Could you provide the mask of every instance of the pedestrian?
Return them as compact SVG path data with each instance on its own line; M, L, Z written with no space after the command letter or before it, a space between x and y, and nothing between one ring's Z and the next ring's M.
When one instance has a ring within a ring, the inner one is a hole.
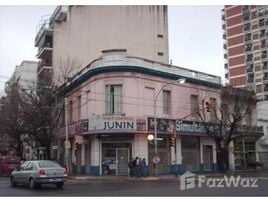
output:
M141 158L139 158L138 161L138 166L137 164L138 172L137 176L140 177L142 176L143 172L143 163Z
M133 175L135 176L138 176L138 157L136 157L134 161L133 159L133 173L134 171Z
M143 177L146 177L148 173L148 170L146 160L144 157L142 161L143 165Z
M132 177L133 177L133 171L134 173L133 168L133 159L132 157L128 163L129 171L129 176Z

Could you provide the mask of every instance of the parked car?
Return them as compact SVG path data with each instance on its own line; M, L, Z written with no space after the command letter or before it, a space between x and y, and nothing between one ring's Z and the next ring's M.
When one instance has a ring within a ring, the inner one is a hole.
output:
M29 184L30 188L34 189L39 187L40 188L42 184L55 184L58 189L62 188L67 177L67 173L65 168L61 167L57 162L48 160L37 160L33 161L25 161L22 165L12 172L10 178L12 188L17 186L17 184Z
M20 165L20 159L21 161L20 157L14 156L5 156L0 158L0 176L5 175L10 175L13 170L19 165Z

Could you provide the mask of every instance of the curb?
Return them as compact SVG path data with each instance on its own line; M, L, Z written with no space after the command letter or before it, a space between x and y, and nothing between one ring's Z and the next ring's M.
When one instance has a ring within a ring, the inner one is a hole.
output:
M127 176L71 176L67 177L67 180L84 180L107 181L127 181L125 180L132 181L178 181L180 177L181 176L175 177L174 175L166 176L161 176L161 175L158 177L151 176L147 177L133 177L131 178ZM261 177L263 173L267 175L264 177L268 177L268 171L256 172L252 172L254 171L250 172L233 172L209 174L203 173L205 174L196 174L196 176L204 176L207 178L214 178L226 176L230 176L232 175L237 176L239 175L245 177Z

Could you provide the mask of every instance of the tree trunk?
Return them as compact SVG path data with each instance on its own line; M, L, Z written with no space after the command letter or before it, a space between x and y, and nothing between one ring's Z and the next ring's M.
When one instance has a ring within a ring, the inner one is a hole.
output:
M220 147L222 146L216 148L218 149L217 153L217 158L218 168L220 172L225 172L227 171L229 167L228 168L229 163L228 158L228 148L224 147Z

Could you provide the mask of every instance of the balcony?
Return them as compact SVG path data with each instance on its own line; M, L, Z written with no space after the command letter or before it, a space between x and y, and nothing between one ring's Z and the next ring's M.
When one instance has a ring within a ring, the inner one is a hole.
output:
M38 52L36 56L38 59L47 58L51 58L52 54L52 49L53 51L52 45L51 43L47 43L43 46L41 48L40 46Z
M35 38L35 47L43 46L42 45L42 43L44 43L46 37L52 37L53 35L53 30L50 26L49 28L49 24L47 20L45 20L40 27L40 28Z
M53 24L53 21L60 22L65 21L67 17L68 9L69 11L69 6L57 6L55 10L50 18L50 23Z
M265 75L263 78L263 81L268 81L268 76Z
M258 140L260 145L268 145L268 136L266 135L263 136L263 137Z
M263 87L264 92L267 92L268 90L268 86L266 84L264 88Z

